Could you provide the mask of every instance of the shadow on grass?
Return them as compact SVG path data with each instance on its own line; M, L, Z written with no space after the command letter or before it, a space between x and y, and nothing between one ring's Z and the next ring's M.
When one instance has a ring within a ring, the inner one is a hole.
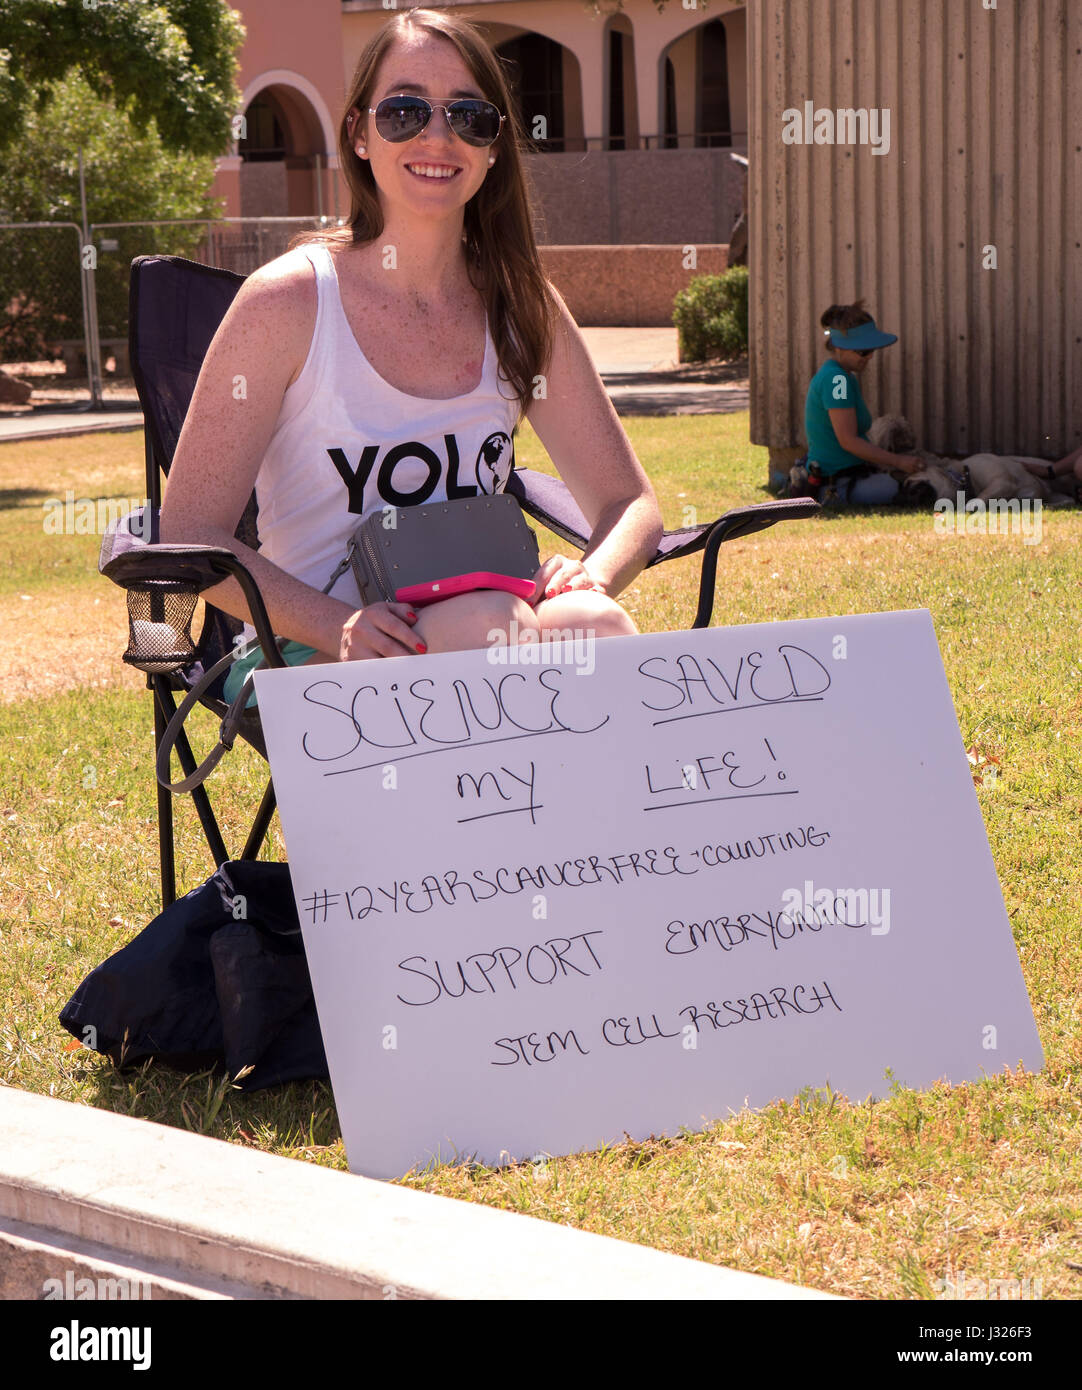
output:
M296 1157L316 1157L325 1150L341 1150L341 1132L330 1083L319 1080L292 1081L251 1092L242 1091L220 1064L199 1066L193 1058L191 1071L146 1059L137 1066L118 1067L105 1056L90 1054L83 1075L86 1103L110 1112L253 1147L270 1152L296 1151Z
M43 503L47 499L55 499L57 495L56 490L21 488L0 488L0 511L11 509L33 503Z
M820 503L820 510L812 519L833 521L856 517L862 517L878 520L889 520L895 517L925 515L931 520L935 517L932 509L924 505L907 502L897 502L875 505L840 505L830 502ZM773 491L764 483L758 489L761 501L788 500Z
M888 521L899 516L909 516L926 515L931 523L934 514L928 508L921 506L886 504L882 505L838 505L824 502L818 515L822 521L835 521L853 518L865 518L878 521Z

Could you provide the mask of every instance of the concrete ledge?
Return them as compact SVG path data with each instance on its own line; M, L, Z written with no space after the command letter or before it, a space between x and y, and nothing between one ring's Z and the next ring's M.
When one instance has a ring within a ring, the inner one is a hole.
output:
M245 1287L211 1279L194 1285L175 1267L160 1261L135 1262L130 1256L125 1264L116 1264L117 1253L94 1243L0 1217L0 1299L44 1299L215 1300L251 1297Z
M136 409L131 412L118 413L114 416L72 412L36 412L18 416L8 415L0 416L0 443L51 439L100 432L125 432L143 428L143 415Z
M42 1298L42 1282L76 1268L163 1283L157 1297L511 1299L825 1299L826 1295L483 1206L406 1189L87 1107L0 1086L0 1249L5 1249L3 1297Z

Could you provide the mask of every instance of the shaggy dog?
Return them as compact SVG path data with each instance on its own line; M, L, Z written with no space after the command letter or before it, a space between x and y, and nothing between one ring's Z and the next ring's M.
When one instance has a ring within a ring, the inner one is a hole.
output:
M918 504L933 504L938 500L955 500L960 491L967 499L993 500L1038 499L1050 506L1070 505L1074 498L1055 489L1060 480L1046 481L1028 470L1026 462L1040 463L1043 469L1048 461L1018 456L1000 456L988 453L975 454L961 461L940 457L916 448L915 434L909 424L902 416L877 417L868 433L869 442L890 452L920 456L925 466L918 473L898 477L902 485L902 498Z

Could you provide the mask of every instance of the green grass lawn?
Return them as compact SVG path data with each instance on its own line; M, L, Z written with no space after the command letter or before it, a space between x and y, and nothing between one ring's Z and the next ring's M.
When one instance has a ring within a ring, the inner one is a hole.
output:
M1045 513L1041 543L1027 546L1019 536L937 537L930 514L883 511L783 525L722 549L714 622L720 625L927 606L933 615L965 745L973 750L977 791L1047 1060L1039 1076L1008 1070L982 1083L917 1092L897 1088L881 1102L811 1092L688 1134L500 1170L448 1166L403 1178L405 1185L507 1208L725 1265L857 1297L932 1298L940 1281L1016 1280L1047 1299L1082 1296L1082 1029L1079 1018L1082 781L1078 768L1082 616L1077 569L1082 513ZM332 1095L327 1084L297 1084L245 1097L215 1075L184 1076L156 1066L121 1075L96 1054L71 1049L55 1017L86 972L145 925L159 909L149 698L129 685L78 689L0 704L0 1078L7 1084L174 1125L331 1167L346 1167ZM0 615L32 645L34 595L60 596L67 624L103 627L109 648L92 674L117 667L126 636L123 595L96 575L97 535L45 535L42 503L72 487L78 496L138 498L142 493L142 442L138 433L0 446L0 539L9 558L0 587ZM765 451L747 445L747 415L627 420L628 432L658 491L668 526L708 520L730 506L764 499ZM644 574L623 597L642 630L686 627L694 614L699 562L692 558ZM227 843L237 852L266 768L240 744L213 778ZM179 892L204 880L213 867L191 808L178 799ZM191 721L197 755L211 746L217 724L203 715ZM549 467L528 429L516 446L521 464ZM276 820L265 857L285 858ZM543 555L557 545L543 533Z

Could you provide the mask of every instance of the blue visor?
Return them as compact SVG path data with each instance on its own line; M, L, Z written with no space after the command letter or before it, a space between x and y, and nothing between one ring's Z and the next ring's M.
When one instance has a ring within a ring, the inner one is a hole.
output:
M873 319L854 328L847 333L837 329L830 330L829 339L832 346L848 350L864 350L880 348L897 342L897 336L883 332L876 327Z

